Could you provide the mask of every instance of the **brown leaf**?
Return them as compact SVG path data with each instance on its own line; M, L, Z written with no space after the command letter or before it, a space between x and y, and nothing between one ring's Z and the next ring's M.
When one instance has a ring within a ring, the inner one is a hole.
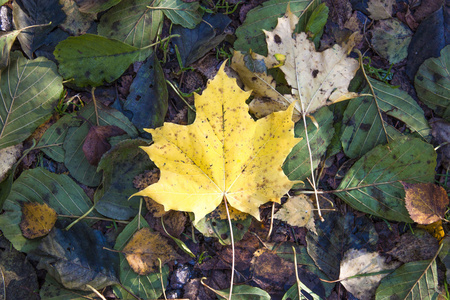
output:
M20 226L23 236L29 239L33 239L47 235L51 230L56 222L57 216L56 212L45 203L42 204L33 202L28 202L23 205L22 210L22 220Z
M96 166L99 162L103 154L109 150L111 146L107 140L107 138L122 135L127 133L120 128L112 125L107 126L92 126L89 131L82 148L85 155L87 159L90 164Z
M149 228L143 228L135 233L123 250L127 260L133 271L140 275L144 275L157 270L159 263L158 258L161 259L162 265L172 260L180 258L180 257L170 244L169 246L168 241L159 234L155 232L151 232Z
M430 183L409 184L402 182L405 189L406 195L405 197L406 207L412 219L419 224L430 224L438 221L443 218L449 201L447 194L444 188Z

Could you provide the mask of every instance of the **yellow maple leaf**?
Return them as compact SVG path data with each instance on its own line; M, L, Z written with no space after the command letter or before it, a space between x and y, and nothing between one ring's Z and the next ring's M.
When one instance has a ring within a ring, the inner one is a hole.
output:
M166 122L161 128L145 130L152 134L154 144L148 147L142 147L161 171L160 180L134 195L147 196L164 206L166 210L177 210L193 212L195 216L195 223L212 211L225 199L233 207L243 212L250 214L259 220L259 206L269 201L279 202L280 198L290 189L295 182L290 181L284 173L281 166L292 148L300 139L294 137L292 117L293 105L285 111L274 113L265 118L254 121L248 113L248 107L245 103L251 92L244 92L237 86L236 81L225 74L223 64L215 78L209 82L202 95L195 94L196 118L193 124L185 126Z

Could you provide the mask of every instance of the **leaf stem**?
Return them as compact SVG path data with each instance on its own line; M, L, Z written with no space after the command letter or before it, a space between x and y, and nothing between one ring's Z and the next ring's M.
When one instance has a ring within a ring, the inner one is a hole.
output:
M230 288L229 295L229 299L227 300L232 300L232 291L234 278L235 266L235 249L233 232L231 219L228 206L226 197L224 196L223 202L224 201L227 214L228 221L230 230L230 235L232 251L232 268Z
M180 35L177 34L171 35L159 41L144 47L138 49L140 50L144 50L150 48L166 41L167 40L172 39L170 38L180 37Z
M91 94L92 92L92 97L94 105L96 118L96 125L99 126L99 120L97 106L95 95L95 87L92 87Z

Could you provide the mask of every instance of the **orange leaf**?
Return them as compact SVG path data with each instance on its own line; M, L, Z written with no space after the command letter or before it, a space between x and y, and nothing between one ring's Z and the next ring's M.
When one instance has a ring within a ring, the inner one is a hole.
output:
M425 183L411 184L403 182L402 183L405 189L406 195L405 197L406 207L411 217L411 219L420 224L430 224L441 220L444 216L449 200L446 192L442 187L429 183Z
M51 208L45 203L42 204L33 202L26 202L22 207L22 220L20 226L23 236L29 239L33 239L47 235L53 227L57 219L57 215L54 209Z
M126 246L124 247L122 252L125 254L127 260L133 271L140 275L145 275L151 272L156 271L159 264L158 258L161 259L162 265L169 261L176 259L180 257L177 253L162 236L155 232L151 232L149 228L143 228L135 233Z

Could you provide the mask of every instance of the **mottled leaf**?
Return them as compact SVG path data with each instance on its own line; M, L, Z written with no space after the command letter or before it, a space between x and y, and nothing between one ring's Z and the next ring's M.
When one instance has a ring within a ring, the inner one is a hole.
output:
M19 226L20 226L23 236L29 239L32 239L45 236L51 231L57 219L57 215L55 210L50 207L45 203L29 202L25 202L22 207L22 220Z

